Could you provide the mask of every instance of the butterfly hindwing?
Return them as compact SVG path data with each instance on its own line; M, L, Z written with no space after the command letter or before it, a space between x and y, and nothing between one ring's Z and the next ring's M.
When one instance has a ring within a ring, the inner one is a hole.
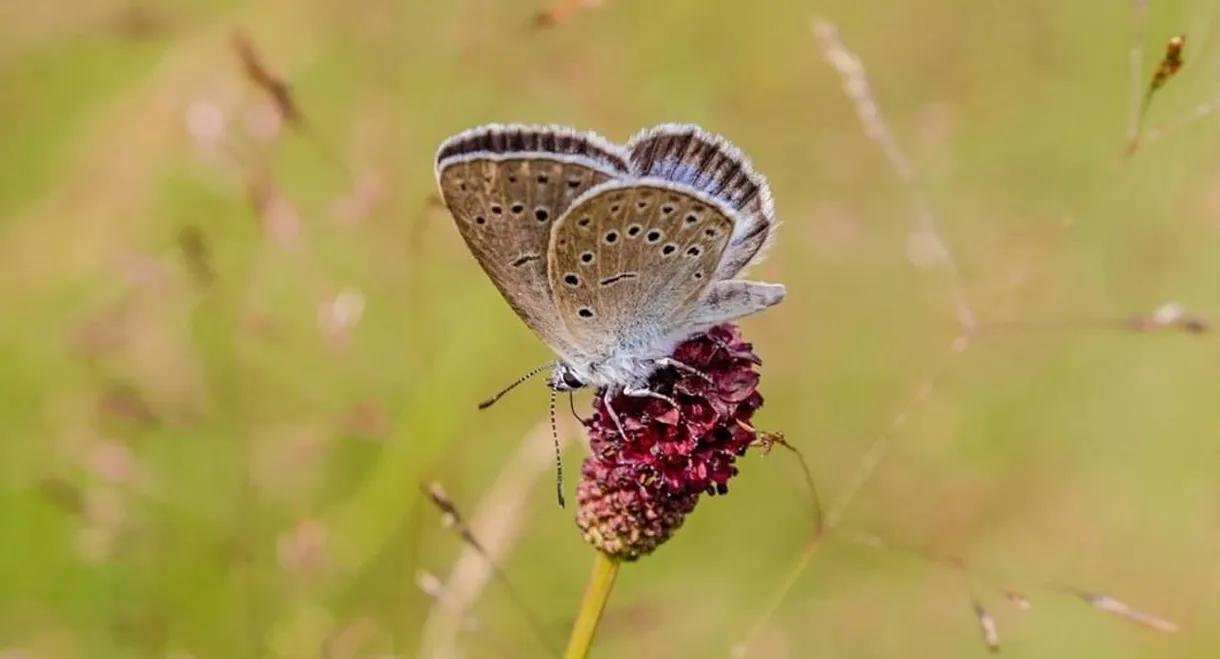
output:
M555 226L550 261L550 283L554 291L558 315L570 335L592 355L601 356L614 349L647 344L679 328L713 278L734 230L734 212L707 195L660 179L651 178L638 181L606 182L577 200Z
M608 181L628 176L626 158L622 149L591 133L581 133L557 126L490 125L466 131L446 140L437 151L436 175L442 196L467 247L505 300L531 329L559 353L569 349L556 313L547 276L547 256L552 226L581 193Z
M693 124L662 124L640 132L627 143L632 173L636 176L654 176L688 186L714 197L738 213L740 220L735 227L733 238L716 273L717 279L732 279L763 259L777 224L769 185L764 177L756 171L743 153L722 137L707 132Z

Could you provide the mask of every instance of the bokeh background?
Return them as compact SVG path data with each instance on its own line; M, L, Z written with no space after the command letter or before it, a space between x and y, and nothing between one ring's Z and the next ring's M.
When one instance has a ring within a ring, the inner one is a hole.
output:
M553 645L565 639L592 556L554 500L545 389L536 381L479 414L473 404L549 357L485 280L431 194L433 150L446 135L488 121L558 122L596 130L617 141L657 121L696 121L742 146L772 182L783 227L773 257L754 274L789 286L786 303L743 324L765 361L760 427L782 431L806 456L825 501L836 498L879 435L893 441L845 513L844 526L1001 569L1034 603L1023 612L975 580L1012 657L1215 657L1220 650L1219 347L1207 334L1115 332L1095 322L1146 314L1171 301L1204 315L1220 312L1220 115L1183 128L1122 161L1135 16L1131 2L926 0L822 3L609 0L536 30L537 3L517 1L274 0L145 2L50 0L0 4L0 658L245 658L504 657L549 656L517 601L423 501L419 484L436 478L465 513ZM708 500L658 554L622 570L595 657L728 657L766 610L809 539L809 499L797 460L780 451L744 459L730 496ZM744 657L980 657L986 654L960 573L840 540L827 541L753 636ZM958 356L945 358L959 330L942 268L918 247L911 192L865 133L809 26L814 13L833 21L869 69L876 95L958 262L963 289L985 328ZM1186 67L1151 104L1148 126L1168 125L1220 91L1220 6L1207 0L1150 3L1143 66L1146 80L1172 34L1187 33ZM231 37L244 30L268 66L288 80L310 130L285 130L271 101L244 76ZM1159 634L1040 588L1047 581L1105 593L1181 623L1178 635ZM567 419L569 489L583 451ZM444 588L445 605L420 590L430 574Z

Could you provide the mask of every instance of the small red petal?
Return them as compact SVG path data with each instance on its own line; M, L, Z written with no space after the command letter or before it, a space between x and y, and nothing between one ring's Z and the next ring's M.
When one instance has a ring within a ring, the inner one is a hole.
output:
M653 417L656 422L666 425L673 426L677 425L681 421L682 413L679 407L670 406L663 414Z
M756 392L760 379L759 374L751 370L735 370L716 380L720 395L727 401L734 403L743 402Z

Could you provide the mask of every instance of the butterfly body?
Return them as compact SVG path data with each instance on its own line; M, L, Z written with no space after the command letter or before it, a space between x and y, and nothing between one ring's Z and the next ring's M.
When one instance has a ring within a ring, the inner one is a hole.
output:
M614 394L648 395L648 377L665 365L677 344L716 325L748 316L783 300L784 286L736 279L749 266L761 260L776 224L767 183L736 148L692 125L665 124L642 132L620 147L596 135L562 127L491 124L461 133L443 142L437 153L436 174L441 195L469 249L509 305L557 355L550 388L562 392L590 385Z

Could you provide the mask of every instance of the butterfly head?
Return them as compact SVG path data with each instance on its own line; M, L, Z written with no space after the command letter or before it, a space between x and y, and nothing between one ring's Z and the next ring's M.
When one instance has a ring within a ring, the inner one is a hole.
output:
M647 388L650 376L657 370L661 359L672 352L672 345L668 343L645 346L641 349L631 348L621 348L606 357L557 361L552 373L550 384L552 390L561 393L589 387L600 390L621 391L625 389Z
M550 384L553 391L562 393L584 388L588 383L585 379L581 378L573 368L564 362L558 362L553 370Z

